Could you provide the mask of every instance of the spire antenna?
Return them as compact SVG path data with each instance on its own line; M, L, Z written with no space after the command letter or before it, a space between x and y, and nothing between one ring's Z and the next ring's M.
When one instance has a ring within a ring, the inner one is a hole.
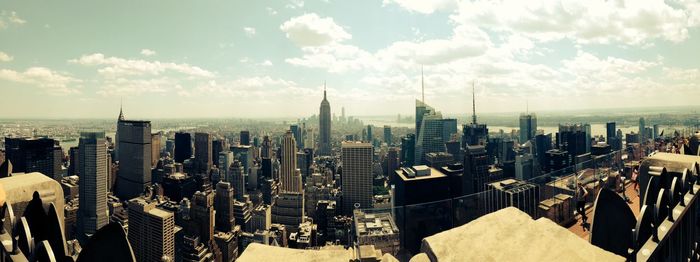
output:
M324 79L324 99L326 99L326 82Z
M473 104L473 111L472 120L472 124L477 124L477 119L475 107L475 83L476 82L472 81L472 86Z
M421 79L422 95L422 102L425 103L424 88L424 78L423 69L423 65L421 65Z

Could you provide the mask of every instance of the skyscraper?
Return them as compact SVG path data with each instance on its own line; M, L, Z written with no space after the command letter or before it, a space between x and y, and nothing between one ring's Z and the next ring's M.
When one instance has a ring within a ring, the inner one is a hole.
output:
M457 119L453 118L447 118L442 120L443 122L443 127L442 132L443 130L442 138L443 136L443 141L446 142L451 141L452 135L456 133L457 133Z
M477 124L477 117L475 108L475 95L474 86L473 84L472 110L473 108L472 118L472 122L469 124L464 124L463 127L462 143L462 147L466 149L469 146L474 146L478 145L485 146L487 145L489 139L488 134L488 129L486 124Z
M191 136L189 133L181 132L177 132L175 135L175 150L174 158L175 162L179 163L183 163L183 161L192 157L192 145Z
M520 120L519 143L522 144L532 139L536 135L537 129L537 119L536 114L526 113L520 115Z
M417 137L415 153L415 158L416 166L425 163L425 156L427 153L438 152L445 152L445 141L443 141L443 129L444 125L441 113L436 111L431 107L420 101L416 101L418 105L422 105L424 114L421 118L421 125Z
M302 128L300 128L298 124L292 124L294 125L290 125L290 130L292 133L294 137L296 144L297 149L303 149Z
M106 141L104 132L82 132L79 141L79 172L81 175L79 181L78 235L78 239L83 243L100 228L106 225L109 221L109 216L107 208L107 164L108 166Z
M645 137L646 129L645 123L645 119L642 117L640 117L639 122L639 131L638 133L640 137L640 143L644 143L646 141L647 137Z
M123 120L119 122L120 126L119 130L120 134L119 167L118 175L116 183L116 196L123 200L127 200L139 196L151 183L151 125L150 121L129 120Z
M235 199L239 201L244 201L244 196L246 191L245 188L245 176L241 162L235 159L229 169L228 176L231 181L226 181L230 183L234 189Z
M392 139L393 141L391 126L385 125L383 131L384 129L384 142L388 144L387 145L391 146L392 144Z
M159 133L153 133L151 136L151 165L153 169L157 164L159 160L160 156L161 148L161 144L162 132L157 132Z
M401 144L400 161L402 167L410 167L415 165L415 134L409 134L401 138Z
M330 105L328 101L326 96L326 92L325 83L324 84L324 96L320 106L319 123L319 155L324 156L330 155L331 149L331 112Z
M361 208L373 208L372 168L373 148L369 143L349 142L343 142L341 148L341 158L343 170L342 175L343 208L344 214L351 215L356 203Z
M215 193L211 191L198 191L193 195L190 210L190 224L187 228L186 233L190 236L197 236L202 243L207 246L214 255L214 257L219 258L221 257L221 252L214 240L215 213L214 206Z
M173 213L156 207L158 201L145 197L138 197L129 200L128 205L129 231L127 236L133 250L136 261L163 261L164 256L173 261L175 254L175 234L174 236L175 221Z
M14 172L23 172L27 173L34 172L39 172L56 180L61 180L61 170L63 153L61 148L54 139L44 138L32 139L34 138L12 138L6 137L5 140L6 159L12 163Z
M263 138L263 141L261 147L261 158L268 158L268 159L272 158L272 144L270 138L269 140L269 136L265 135Z
M301 192L302 188L301 177L298 170L297 171L296 143L294 138L292 132L288 130L283 137L282 146L282 155L280 179L281 183L281 191L286 192Z
M235 223L233 210L234 196L234 190L230 183L224 181L217 183L216 188L216 192L214 204L216 212L215 226L216 230L224 232L228 232L232 230Z
M243 130L241 131L240 132L240 144L243 145L250 145L250 132L247 130Z
M195 170L199 173L208 174L213 164L212 151L212 136L208 133L204 133L196 132L195 135Z
M616 137L616 123L614 122L609 122L607 123L606 124L606 140L609 141L610 141L611 138Z
M372 144L373 140L373 136L372 127L371 125L367 125L367 132L366 130L367 138L366 136L365 141L371 144Z

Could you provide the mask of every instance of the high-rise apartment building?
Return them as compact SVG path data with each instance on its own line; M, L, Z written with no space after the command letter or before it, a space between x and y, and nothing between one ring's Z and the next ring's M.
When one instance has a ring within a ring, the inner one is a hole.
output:
M341 146L341 159L343 167L342 177L343 207L344 213L350 215L356 206L359 208L373 208L372 170L373 148L369 143L349 142L343 142Z

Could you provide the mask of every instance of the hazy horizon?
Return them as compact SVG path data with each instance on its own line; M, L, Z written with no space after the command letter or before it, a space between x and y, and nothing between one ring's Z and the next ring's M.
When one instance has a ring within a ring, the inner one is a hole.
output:
M165 1L138 3L76 1L43 3L42 9L27 1L5 1L0 8L0 89L4 99L0 106L0 118L52 118L107 119L116 117L121 100L128 118L295 118L318 114L325 81L332 112L340 115L340 107L345 107L347 115L359 116L413 114L414 99L421 97L421 70L424 76L426 102L447 115L471 114L471 86L475 84L478 114L524 112L528 104L531 112L638 108L641 104L648 107L691 106L700 95L700 53L700 3L685 1L508 1L414 1L410 0L356 1L209 1L173 4ZM660 94L677 94L666 98Z

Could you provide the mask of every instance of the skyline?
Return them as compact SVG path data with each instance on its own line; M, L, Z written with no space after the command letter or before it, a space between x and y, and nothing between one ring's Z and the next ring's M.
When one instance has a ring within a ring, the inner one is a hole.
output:
M412 115L413 101L421 96L421 65L425 72L426 102L445 114L469 115L471 111L471 81L477 81L477 114L523 112L529 100L530 112L636 107L641 104L651 107L667 106L669 100L657 98L658 92L680 92L684 94L671 100L678 105L690 105L700 93L699 53L693 51L700 43L700 3L688 1L626 1L589 3L532 1L477 2L386 0L349 2L327 1L254 2L227 2L209 1L201 5L186 3L171 6L159 1L136 5L79 1L68 3L46 3L42 10L20 1L9 1L0 6L0 89L6 99L0 106L0 118L114 118L122 97L128 118L278 118L311 116L317 112L325 80L332 113L339 113L342 106L349 115Z

